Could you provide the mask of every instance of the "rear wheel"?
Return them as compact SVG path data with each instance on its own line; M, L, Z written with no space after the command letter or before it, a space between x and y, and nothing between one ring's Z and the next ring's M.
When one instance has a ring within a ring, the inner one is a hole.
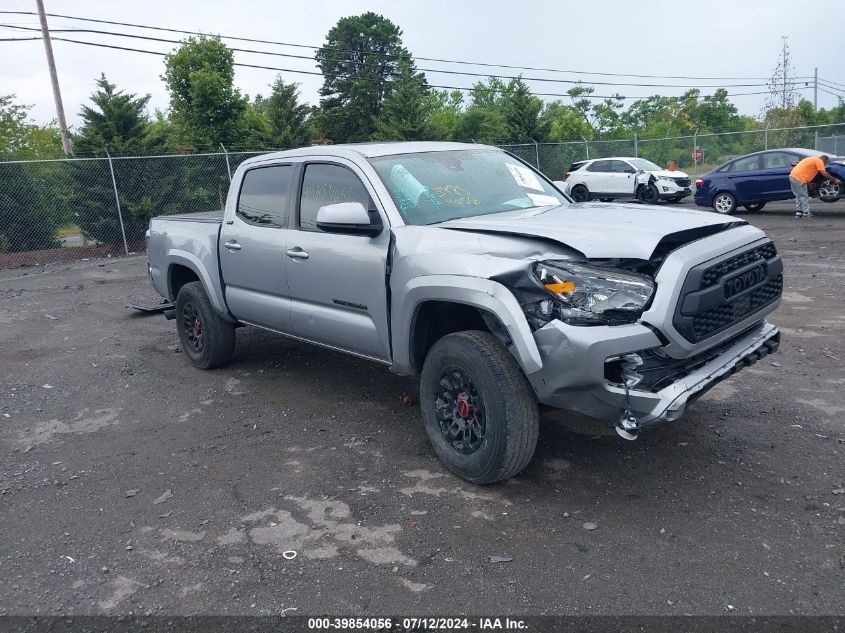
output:
M204 369L211 369L227 363L233 355L235 343L235 328L233 324L221 318L214 309L201 283L193 281L181 287L177 296L175 307L178 333L183 351L192 365Z
M718 193L713 200L712 207L714 211L720 214L730 214L734 212L737 206L735 197L731 194L727 192Z
M425 359L420 382L420 404L427 433L437 455L449 470L464 479L477 484L491 483L514 476L528 464L536 448L539 425L539 414L533 391L514 358L501 342L487 331L464 331L447 335L436 342Z
M579 184L572 188L570 196L577 202L586 202L591 200L591 196L587 188L583 185Z
M756 203L744 205L745 209L750 212L757 212L761 210L766 206L766 202L760 202Z
M826 180L819 185L818 190L819 199L828 203L837 201L839 199L841 191L841 185L830 180Z

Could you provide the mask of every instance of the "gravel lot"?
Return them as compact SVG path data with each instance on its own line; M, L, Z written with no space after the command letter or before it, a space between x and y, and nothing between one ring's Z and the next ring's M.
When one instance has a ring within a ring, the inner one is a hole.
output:
M788 266L784 302L773 317L785 336L781 351L723 383L697 402L682 421L646 433L631 443L585 420L546 419L535 459L523 474L505 483L481 488L461 482L442 469L424 435L417 406L403 403L404 395L416 396L416 384L375 365L245 328L239 331L236 361L222 369L205 373L190 367L178 349L175 326L160 316L144 317L123 308L132 299L154 300L142 256L0 271L0 614L185 613L267 614L295 608L291 614L460 614L845 614L845 369L843 285L845 278L845 203L814 205L818 217L798 222L785 202L747 218L774 237ZM154 503L168 489L173 497Z

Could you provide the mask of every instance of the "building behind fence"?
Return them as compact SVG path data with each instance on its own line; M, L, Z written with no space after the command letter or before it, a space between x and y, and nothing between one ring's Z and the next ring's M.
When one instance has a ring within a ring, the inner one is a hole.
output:
M144 251L144 232L152 215L208 211L223 208L233 170L244 160L264 152L225 152L141 157L118 157L0 162L0 268ZM814 148L832 155L845 154L845 124L716 134L698 134L678 137L538 143L500 146L535 166L553 180L561 179L575 161L612 156L640 156L664 167L673 161L676 168L697 176L734 157L759 150L789 147ZM701 152L701 161L693 160L696 146Z

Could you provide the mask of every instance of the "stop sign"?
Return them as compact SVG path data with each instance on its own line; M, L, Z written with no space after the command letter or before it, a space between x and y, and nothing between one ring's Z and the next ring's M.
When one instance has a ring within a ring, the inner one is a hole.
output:
M694 147L693 157L695 161L701 161L703 156L702 151L700 147Z

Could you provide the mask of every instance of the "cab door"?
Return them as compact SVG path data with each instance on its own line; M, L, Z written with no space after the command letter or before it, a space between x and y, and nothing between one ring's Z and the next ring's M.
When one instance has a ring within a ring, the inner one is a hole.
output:
M294 169L290 164L253 167L245 172L238 194L235 216L224 221L218 244L219 258L227 306L238 320L284 332L290 332L290 300L285 271L285 241Z
M789 175L793 167L802 157L794 153L783 151L773 151L762 154L762 165L760 181L760 194L763 200L770 200L787 199L792 197Z
M390 234L388 218L375 203L376 198L366 178L353 163L336 158L329 161L308 161L302 166L294 226L287 233L285 249L287 275L291 302L291 328L295 336L381 361L390 361L386 271ZM324 232L315 224L319 207L342 202L359 202L372 213L379 213L385 230L376 236Z

